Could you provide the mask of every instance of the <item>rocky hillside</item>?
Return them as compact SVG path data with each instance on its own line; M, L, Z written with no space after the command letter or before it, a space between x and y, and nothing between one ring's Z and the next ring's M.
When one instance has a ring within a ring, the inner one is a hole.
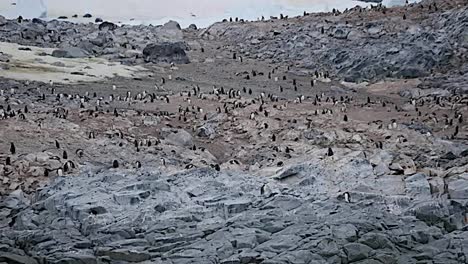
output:
M395 8L378 7L255 22L221 22L200 30L193 26L183 31L175 21L162 26L117 26L108 22L97 24L74 24L62 21L20 20L0 19L0 48L0 73L0 263L28 264L149 263L285 264L324 263L345 264L468 263L468 126L467 1L439 0Z
M247 57L289 64L314 71L329 71L331 75L349 82L374 81L386 78L413 78L429 76L435 72L446 73L450 71L457 71L468 62L468 8L465 1L424 1L420 4L413 4L406 7L390 8L379 6L369 9L365 9L358 7L341 12L337 11L333 14L306 15L302 17L252 23L226 22L214 24L201 34L208 39L221 39L230 43L242 54Z

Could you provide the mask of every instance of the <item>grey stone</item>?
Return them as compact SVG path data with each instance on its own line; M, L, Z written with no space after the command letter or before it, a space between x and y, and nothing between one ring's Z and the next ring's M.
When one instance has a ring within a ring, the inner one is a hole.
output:
M0 15L0 26L2 26L6 25L8 21L7 20L6 18Z
M167 22L162 26L162 29L167 30L181 30L181 28L178 22L171 20Z
M421 198L427 198L431 196L431 190L430 185L427 179L427 176L423 173L418 173L413 175L406 178L405 181L406 186L406 190L408 194L414 197Z
M13 254L14 253L2 252L0 250L0 262L4 262L14 264L38 264L38 263L35 259L30 257Z
M468 199L468 180L463 178L452 181L450 181L448 185L448 191L450 195L450 198L455 199Z
M66 48L58 49L53 51L52 54L53 57L62 58L84 58L89 57L89 56L86 51L83 50L79 48L73 47L68 47Z
M366 259L368 258L372 250L370 247L363 244L357 243L349 243L351 244L346 244L343 248L349 262L354 262Z
M171 144L181 146L189 147L193 146L193 140L191 134L187 132L184 130L168 130L165 136L165 139Z
M372 231L371 233L367 233L362 236L359 240L359 243L364 244L374 249L381 249L388 248L392 250L393 246L391 242L386 235L378 233L374 233Z
M119 261L136 262L140 262L148 260L152 257L149 253L137 250L129 249L114 249L98 248L96 254L99 256L107 256L111 258L113 260Z

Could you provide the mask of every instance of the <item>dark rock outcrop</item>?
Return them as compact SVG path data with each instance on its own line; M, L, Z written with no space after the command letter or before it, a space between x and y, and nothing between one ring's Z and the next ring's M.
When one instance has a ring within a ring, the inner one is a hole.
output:
M160 44L150 44L145 47L143 51L143 55L146 62L160 63L161 62L169 63L186 64L190 62L184 50L184 45L181 43L169 43L165 42Z

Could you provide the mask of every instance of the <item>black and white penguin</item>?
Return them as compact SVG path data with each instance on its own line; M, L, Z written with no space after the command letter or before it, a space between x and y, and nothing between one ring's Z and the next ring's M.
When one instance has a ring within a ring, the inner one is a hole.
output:
M62 156L62 158L66 160L67 158L68 160L68 156L67 151L64 150Z
M16 148L14 143L12 142L11 141L10 148L10 153L13 155L15 155L16 151Z
M113 168L118 168L119 166L119 162L116 160L114 160L113 162L113 166L112 164Z
M351 203L351 197L349 193L350 192L345 192L343 196L344 196L344 200L348 203Z
M56 141L55 139L55 147L58 149L60 149L60 144L57 139Z

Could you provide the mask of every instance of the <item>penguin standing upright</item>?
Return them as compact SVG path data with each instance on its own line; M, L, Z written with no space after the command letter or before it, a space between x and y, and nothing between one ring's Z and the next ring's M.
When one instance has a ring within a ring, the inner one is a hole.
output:
M13 155L15 155L16 151L16 148L14 143L12 142L10 145L10 153Z
M344 194L344 198L347 203L351 203L351 198L349 192L345 192Z
M327 156L329 156L329 157L334 155L334 153L331 147L329 147L327 152Z

